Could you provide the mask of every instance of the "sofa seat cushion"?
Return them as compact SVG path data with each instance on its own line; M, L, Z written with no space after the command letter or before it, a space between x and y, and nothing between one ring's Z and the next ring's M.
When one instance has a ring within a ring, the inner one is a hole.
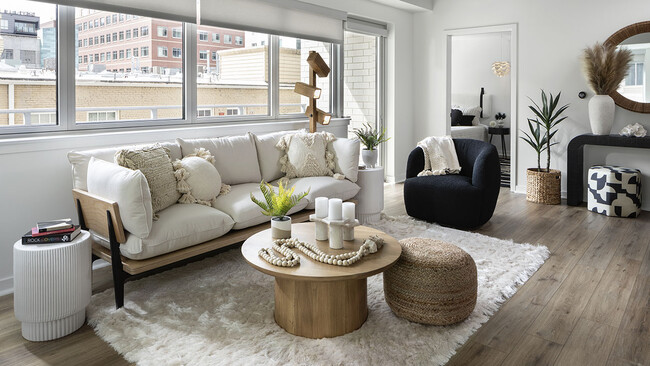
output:
M246 184L233 185L230 192L225 195L221 195L216 199L215 208L226 213L231 216L235 223L232 229L241 229L257 225L269 221L270 217L266 216L261 213L261 208L251 201L250 196L251 191L257 199L264 201L264 198L259 188L259 183L244 183ZM288 212L289 215L302 210L307 206L308 202L306 198L304 198ZM296 193L302 192L296 188Z
M197 204L174 204L158 213L160 218L153 223L149 237L141 238L129 233L126 242L120 246L122 255L128 258L138 260L146 259L178 250L220 237L230 231L233 226L234 222L230 216L214 208ZM129 249L141 246L141 252L135 254ZM98 241L106 247L111 247L104 239Z
M318 177L307 177L291 179L289 181L288 187L295 187L295 192L303 192L310 189L309 193L305 198L308 202L305 209L314 209L315 205L315 198L319 197L338 198L345 200L351 199L359 192L360 188L358 185L346 179L340 180L327 176L322 176ZM276 181L273 185L277 185Z

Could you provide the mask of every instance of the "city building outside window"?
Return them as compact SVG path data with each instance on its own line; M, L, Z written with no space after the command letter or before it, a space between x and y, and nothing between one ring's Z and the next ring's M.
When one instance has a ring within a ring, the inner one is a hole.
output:
M99 38L100 37L96 36L94 38L94 43L95 45L99 44Z
M105 17L104 19L103 17L99 19L100 23L100 26L103 26L101 27L105 26Z
M238 45L243 45L243 37L239 36L236 36L235 39L235 44Z
M88 45L91 46L93 45L93 39L91 36L88 40Z
M168 31L167 27L158 26L157 29L157 35L160 37L167 37L168 33Z
M126 30L125 34L125 38L128 40L129 39L131 39L131 30Z
M118 20L117 15L118 14L113 14L111 15L112 21L112 23L117 23Z
M106 59L107 61L111 61L111 52L106 52Z
M168 55L168 47L158 46L158 57L167 57Z
M119 14L119 20L120 22L124 21L125 17L125 15L123 14Z
M118 40L120 41L124 40L124 31L121 31L117 34L119 35Z
M129 59L131 58L131 49L126 49L126 58Z
M100 44L104 44L105 42L105 37L106 36L102 35L100 37Z
M149 30L148 26L144 26L142 27L141 28L141 36L143 36L143 37L148 35L149 34Z
M218 33L213 33L213 42L219 43L220 41L220 34Z
M105 21L107 25L110 25L111 23L111 16L106 16Z
M112 59L115 60L119 59L118 58L118 53L117 51L113 51L112 55Z
M172 37L175 38L182 38L182 29L180 28L173 28L172 31Z
M145 47L141 47L141 56L144 57L150 56L149 55L149 47L147 46L143 46Z
M84 47L87 47L88 45L88 39L84 39L83 41Z
M232 36L230 35L224 35L224 43L227 44L231 44L232 42Z
M0 58L6 60L13 60L13 49L4 49Z
M111 35L110 33L106 35L106 43L110 43L111 41Z
M98 111L94 112L88 112L87 115L87 120L90 122L108 121L112 121L117 120L117 112L113 111Z
M202 41L208 41L208 32L202 31L200 31L199 34L199 40Z
M54 112L47 112L45 113L31 113L31 124L36 125L55 125L57 121L56 118L56 113Z
M97 28L99 27L99 23L98 19L95 19L94 22L94 27Z
M134 28L133 31L133 38L137 38L139 35L138 36L139 30L138 28Z
M9 23L7 19L0 19L0 30L8 30L9 28Z
M87 22L84 22L83 25L83 29L85 32L88 28L88 26Z
M181 56L181 49L179 48L173 48L172 52L172 56L175 58L180 58Z
M125 54L124 50L119 50L119 59L124 59Z
M133 55L134 57L138 57L139 53L139 49L137 48L133 48Z
M203 108L201 109L197 109L197 116L200 117L208 117L212 116L212 110L207 108Z
M239 115L239 109L235 108L227 108L226 113L227 116L234 116Z
M208 56L208 51L200 51L199 54L199 59L202 60L207 60Z

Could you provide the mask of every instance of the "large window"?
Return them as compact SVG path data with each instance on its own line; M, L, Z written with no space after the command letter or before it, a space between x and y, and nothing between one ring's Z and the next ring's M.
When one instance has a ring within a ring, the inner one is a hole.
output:
M0 102L0 133L17 126L52 126L57 124L56 112L57 108L56 87L57 41L57 9L55 5L19 0L12 0L2 4L1 8L6 11L0 15L3 20L0 24L3 31L0 35ZM76 57L70 61L75 64Z
M211 109L211 114L198 117L225 117L234 116L232 110L238 110L237 115L247 116L254 115L268 115L270 109L268 105L269 88L268 77L268 49L263 47L245 47L230 45L216 45L206 44L201 46L198 59L197 96L197 109ZM223 34L224 32L244 38L246 32L235 30L202 26L207 37L208 31L213 34ZM270 35L257 33L258 37L268 39Z
M183 65L182 58L163 61L157 58L146 57L149 53L149 47L156 47L158 56L167 57L167 46L158 46L150 40L146 41L147 46L134 45L132 40L133 28L124 29L125 25L119 22L104 25L115 36L114 41L107 45L101 43L75 50L79 56L92 55L108 55L103 62L101 57L94 56L94 64L79 64L76 73L76 123L81 124L119 122L166 120L183 118L182 75ZM103 19L116 17L121 21L134 19L126 14L118 14L102 11L94 11L89 15L80 9L76 9L75 24L82 24L89 21L88 17ZM164 22L180 29L183 23L141 17L137 21L152 24ZM141 26L138 34L146 35L149 26ZM183 44L183 39L174 41L180 51Z
M173 124L253 119L266 120L303 118L307 100L293 91L295 82L309 80L306 58L310 50L317 50L334 70L333 58L340 59L339 48L328 43L204 25L193 26L166 19L157 19L110 12L52 5L24 0L14 0L6 13L0 16L4 28L0 37L0 134L40 131L59 131L94 128L146 127ZM317 80L323 92L317 107L329 112L341 110L331 102L341 99L332 97L332 80L337 80L334 72L331 77ZM75 95L60 102L61 110L57 110L57 95ZM62 67L63 80L57 73L57 66ZM188 49L196 53L185 58ZM7 19L15 13L18 19ZM57 39L64 40L57 46Z
M304 113L309 103L309 99L293 92L295 82L299 82L309 83L309 66L306 61L310 51L314 51L318 52L328 65L332 65L331 54L331 43L286 37L279 37L279 66L280 70L279 74L280 90L279 98L280 102L280 114ZM317 87L322 90L321 96L317 101L317 107L326 112L330 112L330 86L331 74L325 78L317 77Z

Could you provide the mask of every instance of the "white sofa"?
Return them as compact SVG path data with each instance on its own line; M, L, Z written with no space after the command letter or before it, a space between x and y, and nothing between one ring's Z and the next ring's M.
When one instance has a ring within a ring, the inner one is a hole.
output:
M202 147L210 151L215 158L215 165L221 176L223 183L231 185L231 192L218 196L214 207L197 204L175 204L159 212L158 219L151 222L151 230L145 238L125 231L126 241L119 246L122 256L134 260L142 260L162 255L221 237L230 231L244 229L270 221L250 199L251 191L260 197L259 184L262 179L273 184L283 177L279 162L282 152L275 147L278 140L290 130L257 136L251 133L238 136L197 139L177 139L176 143L166 142L160 144L169 149L172 161L194 152L195 148ZM346 200L354 198L361 188L357 185L359 142L354 140L338 139L330 144L336 155L336 172L345 176L342 180L327 176L290 179L290 186L296 186L296 193L311 189L309 194L289 214L305 209L313 209L315 198L321 196ZM87 179L88 165L92 157L113 163L115 153L125 146L116 146L99 149L69 152L68 158L72 166L73 188L83 191L87 190ZM95 241L110 250L109 239L95 235Z

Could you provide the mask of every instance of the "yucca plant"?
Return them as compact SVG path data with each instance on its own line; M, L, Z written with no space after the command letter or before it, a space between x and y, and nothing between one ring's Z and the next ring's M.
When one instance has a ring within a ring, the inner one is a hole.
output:
M365 123L362 128L356 128L352 131L366 148L368 150L372 151L381 143L388 141L391 137L385 138L385 129L380 132L372 127L369 123Z
M274 217L282 217L303 198L309 193L310 189L306 192L294 195L295 186L287 190L280 181L277 194L269 183L262 181L260 184L260 189L264 197L265 202L256 199L252 193L250 195L251 200L261 208L264 215Z
M570 106L568 104L558 107L561 94L561 91L554 97L552 93L546 94L544 90L541 90L542 107L540 107L536 102L529 98L534 105L528 106L537 118L528 120L530 134L522 130L525 136L521 137L537 152L538 171L543 171L541 167L540 157L542 152L546 151L547 155L546 173L550 171L551 151L551 147L558 143L551 141L558 130L554 128L568 117L560 115Z
M628 71L628 65L632 60L632 54L630 50L626 49L617 49L616 45L608 45L597 43L594 46L586 48L583 53L583 59L584 73L588 83L595 93L599 95L608 95L617 90L620 84L625 77Z

